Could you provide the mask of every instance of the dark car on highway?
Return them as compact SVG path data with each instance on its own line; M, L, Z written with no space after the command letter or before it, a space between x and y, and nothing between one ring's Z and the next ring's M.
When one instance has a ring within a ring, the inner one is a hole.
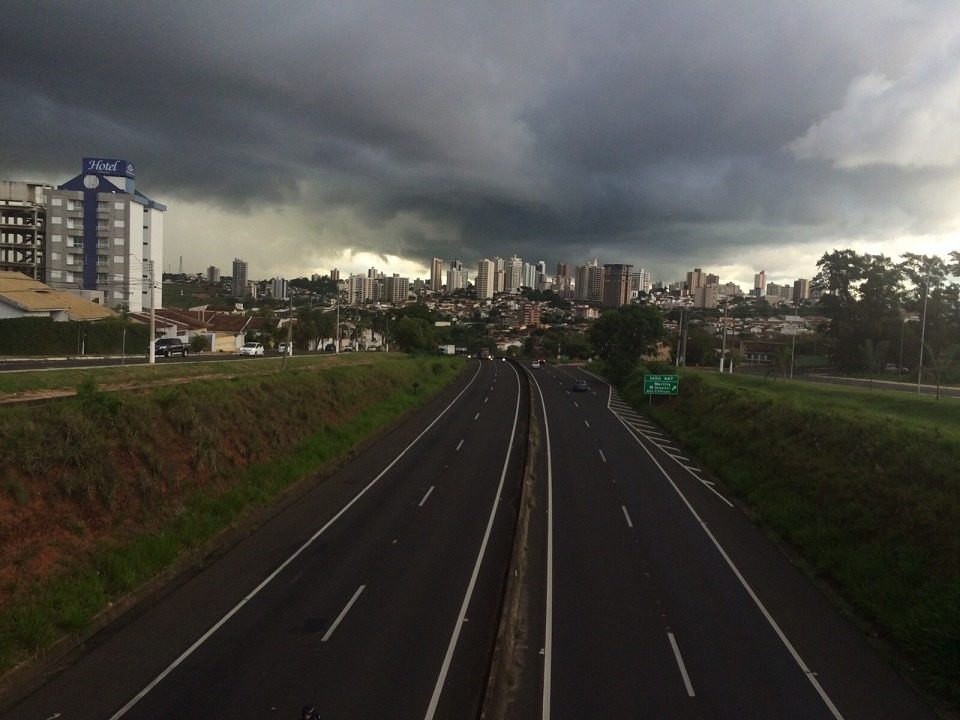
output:
M573 384L572 390L578 392L585 392L589 390L589 386L586 380L580 379L576 379Z
M169 356L178 354L185 358L189 353L189 346L180 338L161 338L155 341L154 347L156 356Z

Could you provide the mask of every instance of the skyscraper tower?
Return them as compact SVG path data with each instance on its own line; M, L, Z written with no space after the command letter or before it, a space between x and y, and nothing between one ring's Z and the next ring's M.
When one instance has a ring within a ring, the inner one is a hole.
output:
M444 264L441 258L433 257L431 265L430 287L433 292L439 292L443 286L443 272Z
M248 266L247 262L236 257L233 261L233 266L232 270L233 276L233 293L236 298L245 297L247 293L248 271Z

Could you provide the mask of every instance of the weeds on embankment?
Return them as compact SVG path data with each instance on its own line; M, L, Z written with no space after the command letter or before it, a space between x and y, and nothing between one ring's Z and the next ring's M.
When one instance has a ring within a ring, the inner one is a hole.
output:
M430 357L382 356L366 358L363 365L318 370L313 365L265 375L188 382L136 393L104 392L85 381L74 397L29 407L0 407L0 671L48 647L66 634L83 631L101 609L164 571L191 549L201 546L253 508L270 503L289 486L320 471L362 441L434 395L463 369L463 360Z
M955 400L939 400L895 392L880 392L747 377L684 372L677 398L659 398L648 411L749 505L756 521L796 550L814 574L828 581L858 612L908 656L931 689L956 704L960 698L960 406ZM624 388L624 394L636 408L646 409L639 372Z

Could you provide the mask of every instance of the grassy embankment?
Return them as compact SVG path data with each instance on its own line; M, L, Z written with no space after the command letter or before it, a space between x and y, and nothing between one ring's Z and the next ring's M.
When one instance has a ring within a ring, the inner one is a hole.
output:
M195 380L137 392L103 392L87 382L77 396L28 407L0 407L0 669L6 669L69 634L82 632L103 608L169 568L256 507L267 505L288 487L325 469L358 443L441 390L463 367L463 360L363 354L332 366L328 358L294 358L287 372L277 373L279 362L224 363L235 376L242 365L253 375ZM222 367L170 365L165 368L131 368L94 371L103 386L186 373L228 371ZM59 387L67 373L40 373L47 387Z
M685 444L708 467L749 504L756 521L796 550L813 574L828 581L867 620L908 656L930 688L953 703L960 703L960 411L957 400L937 400L896 392L877 392L733 375L688 372L682 376L680 396L646 406L639 374L630 380L623 392L635 407L646 410Z

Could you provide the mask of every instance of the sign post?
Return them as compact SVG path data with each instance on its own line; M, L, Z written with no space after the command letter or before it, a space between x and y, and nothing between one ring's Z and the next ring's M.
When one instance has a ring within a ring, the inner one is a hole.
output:
M674 396L678 395L679 379L679 375L659 375L645 374L643 380L643 391L645 395L650 395L652 403L652 395L663 395Z

